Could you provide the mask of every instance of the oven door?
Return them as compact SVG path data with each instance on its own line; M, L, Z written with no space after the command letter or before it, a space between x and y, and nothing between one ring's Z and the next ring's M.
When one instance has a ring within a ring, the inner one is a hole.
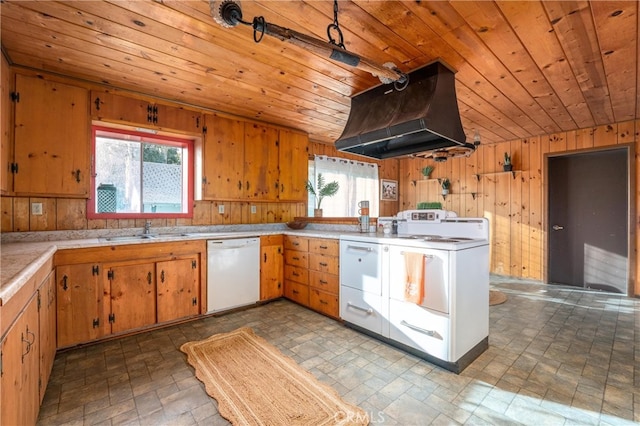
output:
M340 240L340 285L343 287L348 287L380 296L382 295L383 283L383 251L387 247L381 244L351 240Z
M405 301L405 288L407 279L407 275L405 263L405 253L409 252L422 254L424 257L424 272L423 277L424 297L421 305L425 308L447 314L450 312L450 291L449 250L398 246L390 246L390 281L389 292L390 298L399 301Z

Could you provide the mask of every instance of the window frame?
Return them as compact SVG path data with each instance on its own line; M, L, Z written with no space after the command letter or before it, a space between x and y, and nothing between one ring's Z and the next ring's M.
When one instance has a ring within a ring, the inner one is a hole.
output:
M117 128L98 125L92 125L91 132L91 147L92 151L91 162L91 189L90 196L87 200L87 219L154 219L193 218L194 193L194 165L196 149L196 140L192 137L183 137L177 134L159 134L155 131L142 131L125 128ZM187 203L185 211L178 213L163 213L145 212L133 213L129 212L125 213L110 212L104 213L96 211L96 141L99 132L129 135L140 139L134 142L145 143L158 143L169 146L179 147L187 150L186 175L186 195L183 188L183 203Z

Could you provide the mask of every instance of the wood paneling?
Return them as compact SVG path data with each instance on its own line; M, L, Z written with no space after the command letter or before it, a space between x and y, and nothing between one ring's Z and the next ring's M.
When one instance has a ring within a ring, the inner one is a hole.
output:
M545 280L546 248L545 154L561 153L633 143L635 155L630 173L632 184L632 214L630 235L632 278L635 294L640 295L640 287L636 278L640 272L638 264L638 229L640 205L638 168L640 164L640 120L620 123L509 141L504 143L483 145L468 159L452 159L445 165L437 163L433 176L448 175L460 188L460 192L469 191L476 183L478 194L475 199L454 190L447 198L444 207L453 209L462 217L484 216L490 220L491 271L496 274L540 280ZM438 189L437 180L414 180L419 169L427 163L416 159L402 159L400 163L400 204L403 209L415 208L416 201L426 201L426 197L433 198ZM501 172L504 152L511 152L514 167L514 173ZM465 203L449 200L463 197ZM479 181L475 182L475 174L479 174Z
M457 93L463 124L469 139L478 128L488 144L636 119L640 110L638 59L638 1L507 1L422 2L341 0L338 14L347 49L381 64L391 62L405 72L440 58L457 70ZM331 143L339 137L347 119L351 96L380 83L374 76L266 35L259 45L254 43L250 27L223 28L212 19L208 2L166 0L161 2L44 2L11 0L2 2L2 42L11 64L73 76L102 85L150 94L169 100L303 130L314 141ZM241 5L246 21L260 15L270 22L325 40L327 26L333 20L333 1L264 2L245 0Z

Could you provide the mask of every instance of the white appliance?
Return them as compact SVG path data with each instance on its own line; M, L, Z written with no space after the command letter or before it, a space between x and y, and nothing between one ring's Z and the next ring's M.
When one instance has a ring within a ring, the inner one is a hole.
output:
M401 212L395 218L380 218L384 221L398 221L398 234L382 236L364 235L341 236L340 315L348 325L409 351L447 369L458 373L488 347L489 315L489 224L486 218L458 218L455 213L442 210L410 210ZM404 292L406 283L405 253L416 253L423 256L424 270L422 282L424 297L420 304L406 301Z
M207 313L218 312L255 303L259 300L260 276L260 238L255 238L207 240Z

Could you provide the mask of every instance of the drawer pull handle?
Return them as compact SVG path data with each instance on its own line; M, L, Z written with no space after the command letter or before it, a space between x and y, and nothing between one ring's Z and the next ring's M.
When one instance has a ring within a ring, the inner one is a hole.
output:
M294 294L298 294L300 293L296 290L292 290L292 293Z
M325 304L325 305L329 303L321 299L319 300L321 304Z
M319 283L324 285L328 284L328 282L324 280L320 279L319 282Z
M300 275L298 273L294 271L293 273L292 271L292 275L297 277Z
M355 305L350 302L347 302L347 306L364 312L368 315L374 314L373 313L373 309L369 308L365 308Z
M319 265L325 267L329 266L328 265L327 263L321 262L320 261Z
M292 257L293 260L299 261L301 259L298 257Z
M374 250L370 247L365 247L349 245L348 244L347 248L355 250L365 251L367 252L371 252Z
M328 249L328 246L320 245L319 248L322 249L326 249L324 250Z
M413 325L408 323L404 320L403 319L400 323L400 324L411 329L426 335L436 338L440 340L443 340L442 336L434 330L427 330Z

